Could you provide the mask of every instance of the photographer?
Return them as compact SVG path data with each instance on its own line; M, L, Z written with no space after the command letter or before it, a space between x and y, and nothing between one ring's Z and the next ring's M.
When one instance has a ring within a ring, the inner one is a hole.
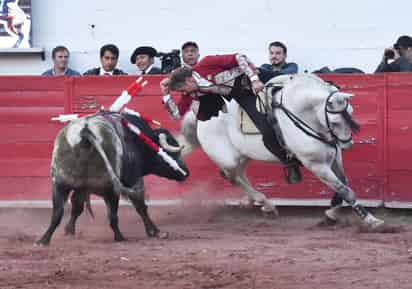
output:
M180 53L180 51L176 49L171 50L173 51L167 53L161 52L160 51L157 55L159 58L161 62L161 73L165 74L169 74L170 73L175 69L181 66Z
M154 62L154 57L157 56L157 51L152 47L146 46L143 46L136 48L131 56L130 60L132 64L135 64L138 70L138 74L140 75L149 74L161 74L161 70L158 68L153 66Z
M384 54L381 62L374 73L391 72L412 72L412 37L404 35L398 38L397 42L393 46L393 48L388 48L384 50Z

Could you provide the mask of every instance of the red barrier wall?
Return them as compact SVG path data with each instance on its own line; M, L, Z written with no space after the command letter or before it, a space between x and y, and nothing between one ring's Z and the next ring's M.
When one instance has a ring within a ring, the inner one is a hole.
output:
M63 126L49 119L63 112L93 112L103 105L107 108L128 84L136 78L132 76L105 78L96 77L61 78L27 77L0 77L0 123L2 134L0 138L0 200L50 199L49 169L52 144L57 131ZM362 126L361 133L355 137L355 146L348 152L344 152L344 164L352 187L362 199L385 201L389 205L398 206L412 201L408 179L412 176L410 167L412 150L410 145L412 125L412 118L408 116L412 110L412 100L408 94L412 87L412 74L398 74L384 75L326 75L326 79L331 80L340 85L343 91L352 92L356 95L352 101L355 111L355 116ZM169 199L179 197L184 197L187 192L209 193L217 196L229 196L239 192L221 178L214 164L199 150L186 159L192 174L188 182L181 184L155 177L146 178L147 192L151 198ZM253 162L247 171L254 185L273 198L311 200L330 198L331 192L309 173L305 171L305 181L300 184L291 186L285 183L280 167L270 164ZM177 131L179 123L171 120L161 104L158 82L163 76L148 76L149 84L139 96L134 98L130 106L161 121L164 127Z

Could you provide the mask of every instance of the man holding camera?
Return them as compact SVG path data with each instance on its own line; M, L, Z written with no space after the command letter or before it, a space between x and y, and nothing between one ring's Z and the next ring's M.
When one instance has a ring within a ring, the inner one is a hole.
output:
M412 72L412 37L404 35L398 38L397 42L393 46L393 48L389 48L385 49L382 61L376 69L375 73L388 72Z
M137 48L136 48L131 56L130 60L132 64L135 64L138 70L138 74L140 75L149 74L161 74L161 70L158 68L153 66L154 62L154 57L158 56L157 55L157 51L152 47L146 46L142 46Z

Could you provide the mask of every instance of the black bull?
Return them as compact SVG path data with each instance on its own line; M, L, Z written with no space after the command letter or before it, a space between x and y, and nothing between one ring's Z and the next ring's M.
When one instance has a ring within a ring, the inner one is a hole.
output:
M166 129L152 129L143 121L133 116L114 113L100 113L100 114L73 121L61 130L55 140L51 168L53 209L50 225L38 244L47 245L63 216L64 205L72 191L71 200L72 206L70 219L65 228L66 234L75 234L75 221L84 210L84 205L89 199L89 195L93 193L102 196L107 207L108 217L116 241L122 241L124 238L118 227L118 210L120 194L129 199L138 213L142 217L147 235L151 237L158 236L159 231L148 215L144 197L144 189L143 176L153 174L178 181L184 181L189 174L187 167L181 159L177 141L173 137ZM186 175L174 170L132 132L123 126L121 122L122 116L136 125L150 138L155 142L161 145L186 173Z

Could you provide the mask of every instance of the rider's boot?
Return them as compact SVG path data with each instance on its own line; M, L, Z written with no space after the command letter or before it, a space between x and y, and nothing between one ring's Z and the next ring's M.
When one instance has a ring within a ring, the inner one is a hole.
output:
M299 167L299 163L296 159L292 159L289 163L287 163L284 170L287 181L290 184L294 184L299 183L302 179L302 175Z
M289 184L294 184L299 183L302 179L302 175L299 168L300 164L296 158L288 156L288 152L286 150L286 145L280 128L277 121L276 117L272 113L268 111L267 119L270 124L272 128L272 134L274 135L275 139L264 135L264 141L265 143L265 138L268 143L275 141L281 149L277 148L271 149L272 152L277 149L278 153L274 153L279 156L279 150L280 152L280 156L284 157L280 159L285 166L284 169L286 179Z

